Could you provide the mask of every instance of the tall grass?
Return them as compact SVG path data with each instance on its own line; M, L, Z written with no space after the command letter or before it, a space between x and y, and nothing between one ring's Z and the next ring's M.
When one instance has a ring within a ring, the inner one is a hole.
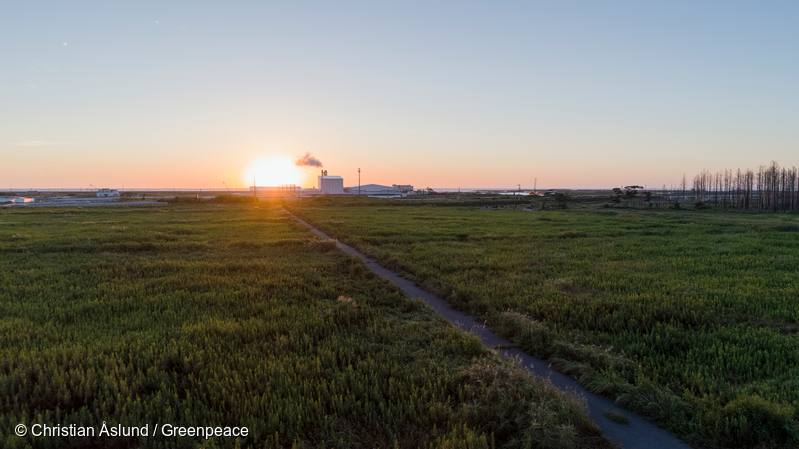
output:
M531 354L550 359L557 368L577 378L590 390L615 397L619 403L655 419L693 443L725 447L796 447L799 443L799 307L795 301L799 293L799 234L793 231L798 222L796 215L761 215L697 211L613 210L583 208L570 211L526 212L508 209L482 210L477 207L387 207L385 201L379 210L370 201L341 207L306 200L291 210L327 233L366 252L428 290L446 298L450 304L488 322L491 327Z
M418 300L405 299L395 287L369 272L361 262L337 250L332 242L318 239L279 210L244 206L189 205L142 210L42 209L0 211L0 384L0 447L384 447L609 447L575 399L501 361L476 338L444 322ZM248 438L88 438L20 438L11 433L16 423L100 427L104 420L109 425L248 426ZM495 413L501 403L515 405L500 416Z

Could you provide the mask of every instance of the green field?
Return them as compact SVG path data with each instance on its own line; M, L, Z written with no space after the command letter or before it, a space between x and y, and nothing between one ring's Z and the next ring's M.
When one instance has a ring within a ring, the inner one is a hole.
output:
M502 361L475 337L457 330L417 300L404 298L395 287L369 272L361 262L336 249L334 243L317 238L278 208L207 204L157 208L3 209L0 215L0 447L260 447L341 448L403 447L482 448L495 447L610 448L576 399ZM98 433L104 421L110 426L188 426L247 426L247 438L146 437L100 438L15 436L12 429L19 423L93 427Z
M576 210L526 212L515 209L484 210L475 205L458 207L457 202L343 201L316 199L291 206L291 210L330 235L352 245L476 317L487 320L491 328L531 354L550 359L555 366L579 379L587 389L617 398L618 403L652 417L688 441L714 447L798 447L799 438L799 216L792 214L754 214L639 208L613 208L585 205Z

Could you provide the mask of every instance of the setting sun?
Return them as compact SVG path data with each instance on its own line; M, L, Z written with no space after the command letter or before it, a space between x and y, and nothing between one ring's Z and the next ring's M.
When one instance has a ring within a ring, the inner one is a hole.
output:
M276 186L290 184L301 184L302 178L302 169L296 166L289 158L281 156L271 156L257 160L248 167L243 174L243 178L247 185L251 185L254 179L258 186Z

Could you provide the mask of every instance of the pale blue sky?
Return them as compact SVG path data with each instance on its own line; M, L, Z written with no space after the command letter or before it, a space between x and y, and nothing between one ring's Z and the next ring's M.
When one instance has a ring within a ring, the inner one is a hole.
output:
M775 160L795 166L799 135L799 4L792 2L380 2L137 2L21 2L0 4L0 189L11 187L206 187L247 184L248 168L256 159L278 155L291 158L309 151L349 185L355 183L359 165L364 171L364 182L447 187L491 187L530 186L536 177L540 187L606 187L634 183L659 186L707 170L753 166Z

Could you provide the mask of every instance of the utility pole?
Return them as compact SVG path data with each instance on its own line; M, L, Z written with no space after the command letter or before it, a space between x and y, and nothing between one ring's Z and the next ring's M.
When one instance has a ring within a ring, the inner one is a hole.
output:
M537 193L537 178L534 178L534 193Z
M358 193L359 197L361 193L361 187L360 189L361 183L360 175L361 171L361 168L358 168Z
M255 175L253 178L253 187L254 197L257 202L257 188L255 179Z

